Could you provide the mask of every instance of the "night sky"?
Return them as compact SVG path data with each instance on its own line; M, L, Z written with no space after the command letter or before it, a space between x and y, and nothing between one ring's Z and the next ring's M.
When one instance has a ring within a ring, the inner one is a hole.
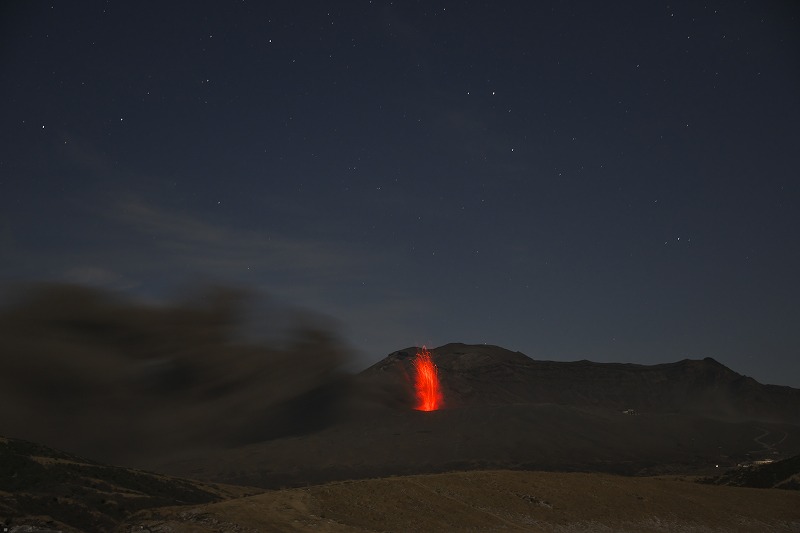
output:
M762 382L800 387L800 4L791 1L659 2L530 2L420 1L264 2L251 0L206 2L5 2L0 13L0 274L5 289L29 281L73 281L155 300L189 283L221 283L261 290L272 299L332 316L363 367L404 346L456 342L497 344L538 359L660 363L707 356Z

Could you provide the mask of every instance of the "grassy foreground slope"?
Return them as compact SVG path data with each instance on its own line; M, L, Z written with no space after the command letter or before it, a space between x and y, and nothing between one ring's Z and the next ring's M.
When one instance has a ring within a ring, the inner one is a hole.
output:
M133 531L209 532L214 531L315 531L334 532L483 531L578 532L600 531L635 532L673 532L800 531L800 492L703 485L684 480L661 478L636 478L599 474L504 471L481 471L350 481L303 488L282 490L249 497L190 507L150 509L131 517L120 530Z

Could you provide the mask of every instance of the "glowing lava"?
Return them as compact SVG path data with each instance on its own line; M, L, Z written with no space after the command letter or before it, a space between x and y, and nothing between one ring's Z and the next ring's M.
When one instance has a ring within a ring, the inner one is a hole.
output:
M441 393L437 366L433 363L430 352L423 345L422 350L416 353L416 358L413 362L416 371L415 382L415 386L418 402L416 409L422 411L433 411L440 408L442 401L442 393Z

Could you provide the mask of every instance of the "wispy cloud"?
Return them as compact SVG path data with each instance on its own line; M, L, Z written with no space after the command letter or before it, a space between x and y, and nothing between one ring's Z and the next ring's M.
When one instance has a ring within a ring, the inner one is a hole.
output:
M154 250L159 252L158 260L172 259L182 261L184 265L217 274L257 269L262 272L286 274L317 279L348 276L361 265L375 260L375 257L347 243L321 240L271 231L258 231L239 229L210 222L188 213L172 211L137 199L127 199L114 208L110 216L130 229L148 237Z

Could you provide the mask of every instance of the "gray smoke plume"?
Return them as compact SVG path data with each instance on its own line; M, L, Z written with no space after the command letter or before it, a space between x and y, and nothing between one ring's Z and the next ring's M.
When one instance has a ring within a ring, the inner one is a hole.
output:
M40 284L19 292L0 314L0 435L33 440L100 460L140 466L193 451L240 444L312 431L333 422L349 390L347 377L340 371L345 361L346 349L333 330L307 318L299 319L279 342L254 342L239 335L247 318L247 305L256 295L240 290L218 287L207 288L182 301L161 305L129 301L110 293L81 286Z

